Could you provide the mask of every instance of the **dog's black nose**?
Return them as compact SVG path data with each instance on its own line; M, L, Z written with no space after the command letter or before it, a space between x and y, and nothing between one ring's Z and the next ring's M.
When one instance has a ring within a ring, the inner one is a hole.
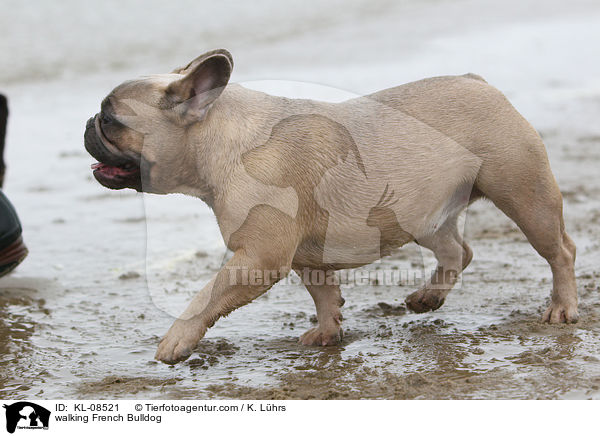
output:
M95 120L96 116L93 116L87 121L86 126L86 130L89 129L95 128Z

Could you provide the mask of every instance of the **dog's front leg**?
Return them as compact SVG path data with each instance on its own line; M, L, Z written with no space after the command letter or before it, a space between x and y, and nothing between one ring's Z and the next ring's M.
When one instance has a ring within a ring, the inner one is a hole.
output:
M296 270L313 299L316 307L317 314L318 326L307 331L300 337L299 342L305 345L316 345L320 346L335 345L339 344L343 338L341 306L345 303L341 295L338 278L333 271L327 271L305 268L302 270L298 269Z
M230 260L217 274L195 297L179 319L175 321L160 343L155 358L166 363L174 363L187 359L209 328L221 317L250 302L265 292L290 271L289 261L279 261L259 256L250 256L244 249L236 251Z

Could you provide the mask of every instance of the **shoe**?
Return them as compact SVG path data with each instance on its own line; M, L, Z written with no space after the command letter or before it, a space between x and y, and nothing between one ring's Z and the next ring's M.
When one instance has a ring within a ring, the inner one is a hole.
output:
M19 219L13 206L3 193L0 190L0 277L6 275L24 260L28 254L28 250L23 241L22 236L22 228Z

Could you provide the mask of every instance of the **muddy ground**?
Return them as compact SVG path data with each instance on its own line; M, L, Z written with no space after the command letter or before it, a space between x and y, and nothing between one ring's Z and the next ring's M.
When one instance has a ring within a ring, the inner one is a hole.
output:
M538 320L547 303L551 285L548 265L534 252L518 229L488 202L476 203L468 213L466 229L476 256L458 289L454 290L441 310L425 315L407 314L402 302L414 286L345 285L345 338L341 346L322 349L297 345L297 337L315 322L308 293L296 284L278 285L263 297L218 323L188 361L172 367L152 361L155 346L170 320L153 305L143 271L112 269L87 286L61 287L61 280L43 281L20 276L3 279L0 291L2 377L0 381L0 397L169 398L341 399L346 398L598 398L600 394L600 316L600 271L596 264L600 258L598 177L562 182L568 227L579 246L577 270L581 321L575 325L544 325ZM222 252L208 253L200 251L174 261L168 273L164 268L148 273L176 294L192 295L193 282L217 269ZM565 151L556 135L546 139L555 161L600 165L600 138L575 138L579 152ZM418 271L422 263L421 251L410 245L398 253L368 268L373 269L395 268ZM139 224L134 220L120 219L121 232ZM172 286L174 275L179 288Z
M356 1L338 22L307 21L314 29L252 41L252 48L233 44L241 58L236 80L273 78L325 82L360 94L428 75L477 72L502 89L544 137L554 172L564 195L566 227L578 246L576 270L580 300L580 322L575 325L546 325L538 322L549 301L552 277L547 263L534 252L520 231L489 202L474 203L466 217L466 238L476 254L461 282L438 311L420 315L407 313L402 302L419 284L403 282L388 286L371 282L343 285L345 338L339 347L320 348L300 346L296 339L314 324L314 308L308 292L295 283L279 284L261 298L217 323L188 361L171 367L152 360L157 344L181 306L221 265L225 253L211 212L197 200L180 197L144 197L133 192L105 190L94 181L88 166L94 161L83 151L82 136L85 120L96 111L102 97L119 81L154 70L147 65L122 67L117 58L110 73L82 72L80 65L57 78L14 80L15 74L6 77L12 112L7 149L8 170L5 191L20 213L31 255L13 274L0 280L0 398L141 398L158 399L241 398L264 399L347 399L364 398L421 399L600 398L600 94L598 58L586 43L598 35L600 11L590 2L578 2L552 14L546 2L531 2L540 12L517 11L517 16L473 2L429 2L399 10L390 4L366 14ZM410 245L364 270L397 270L419 272L432 266L432 256ZM370 64L365 56L351 51L352 42L361 41L357 52L377 49L386 59ZM333 49L328 60L311 57L310 47L322 44ZM479 16L472 22L461 21L466 9ZM153 63L172 67L173 54ZM218 32L205 37L212 43L221 39ZM264 66L247 53L268 58ZM351 52L359 59L355 64L345 56ZM403 44L388 41L393 33ZM273 59L287 59L278 67Z

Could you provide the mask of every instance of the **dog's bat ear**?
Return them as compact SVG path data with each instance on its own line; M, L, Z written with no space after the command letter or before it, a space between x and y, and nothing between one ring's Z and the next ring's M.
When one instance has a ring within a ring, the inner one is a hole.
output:
M209 57L214 56L212 55L220 54L228 58L232 67L234 66L233 58L231 54L228 50L224 49L215 49L202 54L190 62L184 67L180 67L173 70L171 73L178 74L185 74L189 72L190 68L197 66Z
M204 117L210 106L219 96L227 84L232 73L233 63L231 56L226 50L218 50L207 53L196 60L183 70L184 76L168 85L166 92L169 98L182 109L186 118L200 119Z

